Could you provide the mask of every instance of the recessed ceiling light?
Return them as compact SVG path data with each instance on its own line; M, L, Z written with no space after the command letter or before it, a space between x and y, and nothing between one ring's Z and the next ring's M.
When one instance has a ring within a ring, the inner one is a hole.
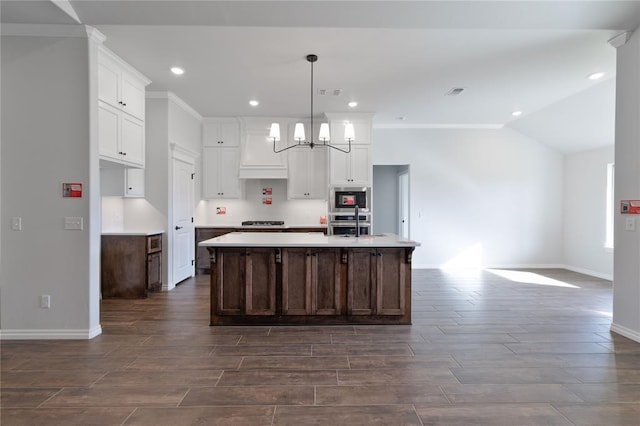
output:
M348 104L349 107L354 108L358 105L358 102L354 101L350 101Z
M511 113L513 114L511 115L516 117L522 115L522 111L516 110L518 111L514 111Z
M251 100L250 99L249 104L254 107L259 105L259 101L255 100Z
M601 78L606 74L603 72L597 72L588 75L587 78L591 80L596 80Z
M170 69L172 73L176 75L180 75L184 74L184 70L182 68L178 67L173 67Z

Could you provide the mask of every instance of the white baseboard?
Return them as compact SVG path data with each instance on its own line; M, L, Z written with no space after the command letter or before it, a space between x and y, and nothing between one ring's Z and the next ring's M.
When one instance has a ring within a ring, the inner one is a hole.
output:
M587 275L606 280L613 281L613 275L611 274L606 274L599 272L569 265L564 265L564 268L568 270L586 275Z
M12 330L0 330L0 340L89 340L101 334L102 330L100 325L92 329L56 329Z
M619 325L615 323L612 323L610 330L614 332L635 341L640 343L640 331L636 331L623 326Z

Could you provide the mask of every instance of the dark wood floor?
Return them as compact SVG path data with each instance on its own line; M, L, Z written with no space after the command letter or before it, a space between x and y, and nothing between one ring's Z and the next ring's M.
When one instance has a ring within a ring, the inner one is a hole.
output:
M168 293L155 294L146 300L106 300L102 302L102 335L90 341L2 341L1 425L118 425L401 425L461 424L556 425L640 425L640 344L610 333L612 283L563 270L520 271L510 279L489 271L446 273L438 270L414 270L413 326L276 327L208 327L208 276L197 276Z

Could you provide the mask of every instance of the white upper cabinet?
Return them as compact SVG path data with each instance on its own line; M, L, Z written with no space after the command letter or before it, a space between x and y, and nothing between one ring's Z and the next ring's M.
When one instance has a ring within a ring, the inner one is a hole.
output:
M287 185L288 199L326 199L328 190L327 183L327 148L323 148L317 147L313 149L305 147L289 149L288 165L289 163L289 175Z
M150 83L146 78L132 68L110 52L105 50L101 50L99 58L99 85L98 96L100 100L117 108L139 119L144 120L145 116L145 86Z
M144 167L145 161L145 87L150 81L107 49L102 47L99 54L98 93L98 137L100 158L127 166Z
M333 186L372 186L372 167L371 144L372 115L367 113L355 114L334 114L326 113L330 123L332 143L344 150L348 150L348 143L344 138L345 123L349 122L354 125L355 138L351 144L351 153L346 153L331 149L329 159L329 184Z
M372 172L371 151L370 146L364 145L352 145L350 154L331 149L330 155L330 184L336 186L350 186L354 185L371 186L372 182ZM335 145L343 149L348 149L348 145Z
M205 147L203 150L203 178L202 199L232 199L241 197L241 182L238 177L239 159L240 157L239 148L235 147Z
M134 168L100 168L101 196L117 196L129 198L144 198L145 192L145 170Z
M203 119L203 146L206 147L233 146L240 146L240 123L236 120L212 119Z

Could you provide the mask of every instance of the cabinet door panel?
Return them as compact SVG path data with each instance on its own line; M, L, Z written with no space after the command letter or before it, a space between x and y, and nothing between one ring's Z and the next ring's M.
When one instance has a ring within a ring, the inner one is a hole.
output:
M219 127L219 135L220 139L225 146L239 146L240 140L240 132L239 123L236 122L232 123L221 123Z
M119 72L116 67L105 60L101 60L98 70L99 74L98 81L98 98L103 101L117 108L119 99Z
M371 167L370 150L369 146L359 146L352 146L351 159L351 183L355 184L370 185L371 181Z
M218 177L219 173L218 168L220 150L215 148L203 148L203 168L202 199L212 199L219 198L218 191L219 193L218 186L219 188Z
M282 313L285 315L307 315L312 313L311 298L311 256L309 250L302 248L289 248L282 251Z
M341 299L342 289L341 276L340 249L328 249L324 250L320 249L315 251L312 258L313 268L315 275L312 279L314 286L314 314L321 315L338 315L342 313Z
M100 155L103 156L118 159L120 158L118 146L119 134L119 112L114 108L101 102L99 105L98 132L99 147Z
M162 286L162 252L157 252L152 254L148 255L147 260L147 286L148 290L153 292L161 290Z
M144 141L144 123L132 117L122 114L121 145L121 150L126 154L123 158L123 160L140 165L144 165L145 156Z
M289 173L287 183L288 197L291 199L303 199L308 198L306 195L308 191L308 185L310 172L308 168L308 148L293 148L288 154Z
M122 110L142 120L145 118L145 91L144 87L138 83L137 79L133 78L126 73L122 73L122 93L121 91Z
M240 198L240 182L238 176L240 158L239 149L237 148L219 148L220 152L219 157L219 189L221 194L220 198Z
M330 155L330 184L342 184L346 185L350 184L350 158L351 154L346 154L342 152L334 150L331 150Z
M217 311L218 315L238 315L244 313L245 265L246 258L245 253L245 249L226 249L219 251L217 270Z
M327 148L318 149L310 150L307 164L308 170L308 183L307 188L308 198L315 199L326 199L328 195L327 174Z
M275 314L275 282L276 278L275 261L275 254L273 249L246 249L246 271L245 275L246 289L246 299L245 313L248 315L271 315Z
M348 287L347 306L349 315L373 315L376 308L375 300L376 292L375 280L376 270L376 254L375 249L350 249L348 256Z
M377 282L377 314L382 315L404 315L405 311L405 276L406 266L404 249L378 249Z

